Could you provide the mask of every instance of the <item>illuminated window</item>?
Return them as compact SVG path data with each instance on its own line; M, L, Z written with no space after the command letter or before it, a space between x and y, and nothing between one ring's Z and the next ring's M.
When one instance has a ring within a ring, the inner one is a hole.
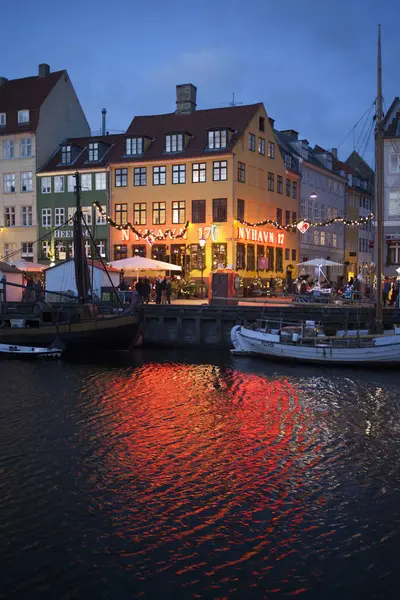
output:
M249 132L248 144L249 150L255 152L256 146L256 137L254 134L250 133Z
M180 224L185 223L186 218L185 217L185 211L186 213L185 205L185 201L176 201L172 202L172 223L175 224Z
M275 143L273 142L268 142L268 157L272 159L276 158L275 157Z
M166 203L164 202L156 202L154 203L153 204L153 223L154 225L158 225L165 224L166 222Z
M127 246L124 244L120 245L114 245L114 260L119 260L127 258Z
M192 181L193 183L206 182L206 163L194 163L192 166Z
M255 269L255 246L252 244L248 244L247 247L247 270L250 271L254 271Z
M116 204L115 207L115 221L117 225L122 225L126 223L127 221L127 217L128 213L127 209L127 205L126 203L122 203L120 204Z
M165 185L166 183L166 166L161 166L157 167L153 167L153 184L154 186L159 185Z
M244 244L238 243L237 242L236 251L236 269L240 270L244 270L246 267L246 248Z
M137 225L146 225L147 215L147 210L146 203L134 203L134 224Z
M258 141L258 150L259 154L264 155L265 155L265 139L264 139L260 137Z
M212 243L212 263L213 269L221 268L225 268L227 265L227 244L220 244Z

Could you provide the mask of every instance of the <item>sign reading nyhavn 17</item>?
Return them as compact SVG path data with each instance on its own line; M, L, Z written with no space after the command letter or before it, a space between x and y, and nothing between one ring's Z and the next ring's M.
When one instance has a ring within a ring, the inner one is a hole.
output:
M129 241L132 234L132 239L136 241L144 240L137 235L132 232L129 229L121 231L121 241ZM165 232L163 229L159 228L160 229L138 229L138 232L143 235L146 233L148 233L155 237L158 236L164 236ZM177 229L172 227L170 230L173 235L177 235L184 232L184 228ZM187 239L186 232L181 239Z
M283 233L276 233L273 231L268 231L247 227L238 227L238 234L237 239L242 240L273 244L284 245L284 237L285 237Z

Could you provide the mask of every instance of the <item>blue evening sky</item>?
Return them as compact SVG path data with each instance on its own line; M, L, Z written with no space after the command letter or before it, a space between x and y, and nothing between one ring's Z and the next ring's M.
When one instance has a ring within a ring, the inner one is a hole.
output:
M175 84L191 82L198 87L198 108L220 107L231 101L233 91L237 100L245 103L264 102L268 115L275 119L278 129L294 128L311 142L328 148L337 147L373 101L376 94L376 52L377 24L382 23L384 92L386 108L400 91L399 71L400 39L398 32L400 5L398 0L335 0L205 0L196 3L180 0L139 2L132 0L95 1L21 0L17 3L5 0L1 9L0 75L13 78L36 74L38 62L48 62L52 70L67 69L92 129L100 129L102 106L108 109L108 130L125 130L134 115L172 112L175 108ZM345 159L355 146L370 162L373 158L372 143L367 143L368 128L362 122L339 148L340 158Z

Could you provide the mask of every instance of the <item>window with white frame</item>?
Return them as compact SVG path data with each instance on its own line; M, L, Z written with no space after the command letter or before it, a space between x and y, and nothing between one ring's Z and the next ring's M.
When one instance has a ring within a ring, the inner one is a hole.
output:
M31 137L26 137L28 138L22 138L20 141L20 156L21 158L30 157L32 156L32 141Z
M134 186L146 186L147 184L147 171L146 167L137 167L135 168L134 169Z
M5 193L14 193L16 190L16 178L15 173L7 173L9 174L4 174L3 185L4 194Z
M91 226L92 224L92 215L93 211L92 210L92 206L88 206L90 207L82 207L82 213L85 224Z
M41 193L44 194L51 193L51 177L42 177L41 180Z
M143 153L143 140L142 136L137 138L128 138L126 141L126 155L139 155Z
M153 167L153 184L154 186L159 185L165 185L166 183L166 166L156 166L158 167Z
M175 201L173 202L172 203L172 223L175 224L181 224L185 223L185 212L186 212L185 208L186 204L185 201Z
M393 189L389 191L389 196L388 217L391 218L396 218L396 219L400 217L400 189Z
M46 259L50 258L51 250L51 242L48 240L44 240L41 244L41 257L42 259Z
M208 149L219 149L227 147L227 140L228 138L227 134L227 130L223 129L224 130L214 130L208 132Z
M57 193L63 193L64 191L64 176L55 176L54 179L54 192Z
M21 209L21 226L25 226L24 227L33 225L33 207L31 206L22 206Z
M6 206L4 209L4 223L5 227L12 227L16 225L16 216L15 207L13 206Z
M23 192L32 192L33 190L33 177L32 172L21 172L20 175L20 191Z
M192 168L192 182L195 183L202 182L206 182L206 163L193 163Z
M24 258L33 258L34 254L33 249L33 242L22 242L21 253L21 257Z
M107 173L104 172L100 173L96 173L95 176L95 189L98 190L106 190L106 174Z
M91 191L92 189L92 175L91 173L89 174L82 174L81 177L81 190L82 192Z
M325 206L326 205L322 204L320 206L320 215L319 215L321 219L325 219Z
M42 208L41 213L41 219L42 227L51 227L52 223L52 209L50 208Z
M68 222L71 223L72 223L72 220L76 212L76 207L74 206L72 207L68 207Z
M99 212L101 211L96 207L96 225L105 225L107 224L106 211L106 206L104 205L101 206L103 212Z
M165 136L165 152L170 153L183 151L183 134L171 134Z
M184 184L186 181L186 165L173 165L172 172L172 183L175 184Z
M5 127L6 125L6 113L0 113L0 127Z
M392 173L400 173L400 153L393 153L389 155L389 171Z
M65 208L63 207L56 207L55 210L55 215L54 213L55 218L54 223L56 227L62 226L65 222Z
M300 216L304 218L306 215L306 203L304 198L301 198L300 209Z
M398 242L394 242L390 241L389 244L389 251L390 261L393 265L397 265L400 264L400 243Z
M75 176L71 175L68 175L67 178L67 188L68 192L75 192L75 188L76 184Z
M19 110L18 113L18 123L20 124L29 123L30 118L29 117L29 110Z
M70 145L66 145L61 147L61 163L64 164L70 164L72 159L72 150Z
M6 160L13 159L15 156L15 145L13 140L7 140L3 141L3 158Z
M220 181L227 180L227 162L226 160L224 161L214 161L213 164L213 180L216 181Z
M88 152L90 162L94 162L99 160L99 144L96 142L92 142L94 143L89 143L89 154Z
M337 247L337 235L336 233L332 233L332 245L333 247Z
M147 207L146 203L134 203L134 224L137 225L146 225L147 213Z
M5 243L4 246L4 258L12 258L14 255L16 251L17 245L16 247L16 243Z

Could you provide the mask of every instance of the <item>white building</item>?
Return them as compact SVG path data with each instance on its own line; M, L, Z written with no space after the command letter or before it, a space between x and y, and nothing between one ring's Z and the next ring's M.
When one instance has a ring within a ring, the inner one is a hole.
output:
M0 76L0 260L6 260L10 257L19 259L36 260L38 252L37 243L36 188L35 173L47 160L65 138L90 135L90 129L72 84L65 70L51 73L48 64L40 64L38 76L10 80Z
M383 252L384 274L390 276L396 276L396 271L400 265L400 98L396 97L388 111L384 120L384 229Z

